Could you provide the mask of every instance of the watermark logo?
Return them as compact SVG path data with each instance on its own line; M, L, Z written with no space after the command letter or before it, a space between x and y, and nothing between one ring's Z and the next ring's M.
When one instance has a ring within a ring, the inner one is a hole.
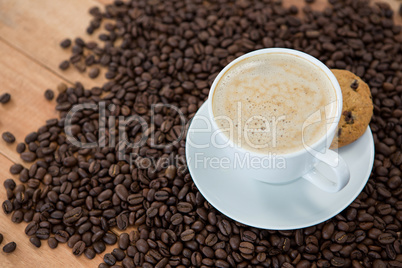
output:
M193 162L192 165L194 168L213 169L261 169L259 168L268 169L286 169L286 161L284 157L278 156L275 154L269 153L268 155L261 157L257 157L249 153L242 154L234 152L234 157L229 157L225 156L221 157L213 156L207 156L203 153L195 153L193 158L189 156L187 159L189 163Z
M178 160L170 159L169 162L163 163L154 156L141 157L138 152L143 146L162 151L168 148L177 147L184 141L194 148L203 149L212 147L218 149L224 149L228 147L239 147L251 152L256 151L266 152L264 156L256 156L252 153L239 154L229 157L206 157L198 154L194 159L188 158L188 162L194 161L195 166L199 165L204 167L225 169L232 168L286 168L286 162L284 157L280 157L281 153L278 146L294 139L300 139L304 149L318 158L323 155L324 151L317 151L309 143L306 137L306 130L317 124L325 124L327 132L334 119L337 102L332 103L310 115L302 124L301 129L295 137L282 137L288 126L292 124L292 118L286 114L273 116L252 115L247 117L244 115L241 101L237 105L236 117L218 116L212 119L208 116L198 115L195 120L202 121L203 128L193 129L199 133L210 133L208 141L193 140L191 135L185 140L189 123L180 108L170 104L157 104L151 105L147 116L134 115L128 116L119 115L114 104L106 105L106 102L88 103L75 105L67 114L65 120L65 131L67 140L73 145L79 148L87 149L108 147L116 150L118 160L125 161L138 168L149 168L164 165L172 165L186 166L184 155ZM98 115L96 131L90 133L89 138L85 135L77 135L79 115L86 110L95 111ZM211 119L216 121L218 128L214 129ZM161 116L165 113L169 116Z

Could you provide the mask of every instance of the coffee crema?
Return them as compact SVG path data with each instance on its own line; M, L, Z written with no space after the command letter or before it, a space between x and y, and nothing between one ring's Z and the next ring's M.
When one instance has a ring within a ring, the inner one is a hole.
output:
M249 57L236 63L225 72L218 82L212 100L212 108L215 120L221 131L231 139L236 145L249 151L267 154L267 153L286 154L298 151L313 144L323 137L333 121L337 108L324 109L327 105L335 103L336 99L335 90L329 78L324 71L314 64L300 56L279 52L262 54ZM314 117L321 114L324 110L327 114L316 123ZM331 118L329 121L324 118Z

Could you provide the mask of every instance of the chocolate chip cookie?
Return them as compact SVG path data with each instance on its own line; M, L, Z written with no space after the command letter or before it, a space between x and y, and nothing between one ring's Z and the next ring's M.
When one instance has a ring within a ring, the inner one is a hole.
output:
M369 86L357 76L351 72L346 70L341 70L333 69L331 70L337 79L341 88L343 97L343 105L342 114L338 125L338 129L330 148L339 148L349 144L356 140L364 134L371 119L373 112L373 105Z

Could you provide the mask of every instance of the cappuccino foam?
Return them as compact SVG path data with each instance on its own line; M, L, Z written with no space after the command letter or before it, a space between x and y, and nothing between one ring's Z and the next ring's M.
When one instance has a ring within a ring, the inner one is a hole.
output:
M336 95L335 90L329 78L324 71L314 64L305 59L298 56L285 53L269 53L249 57L236 63L224 73L217 84L212 101L212 107L215 120L222 131L238 146L250 151L266 154L268 153L285 154L302 150L306 144L311 145L324 136L332 121L324 120L313 123L313 115L320 115L325 106L336 101ZM332 118L335 116L326 114L326 118ZM335 114L336 109L332 109L331 114Z

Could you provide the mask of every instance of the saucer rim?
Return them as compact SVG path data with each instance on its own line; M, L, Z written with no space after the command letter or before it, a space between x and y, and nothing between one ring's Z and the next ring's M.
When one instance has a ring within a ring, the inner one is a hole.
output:
M367 168L365 176L360 176L360 178L363 178L360 185L356 190L355 194L350 197L348 201L343 203L338 209L331 213L329 213L329 216L318 219L311 222L307 225L294 224L290 224L285 226L271 226L268 224L251 224L230 215L230 213L227 213L226 209L219 205L213 203L206 197L208 196L197 180L193 178L191 174L195 174L192 171L191 161L187 167L193 181L197 188L205 199L207 201L216 209L226 216L242 224L249 226L263 229L280 230L293 230L298 229L305 228L316 225L334 217L347 208L358 196L361 193L368 181L373 167L375 156L375 150L374 139L370 127L368 126L362 137L368 134L370 155L366 157L370 157L370 163ZM199 113L205 108L208 113L207 107L208 103L206 101L198 110L192 119L196 118ZM185 150L186 160L189 155L188 153L192 146L186 142L186 146ZM191 135L191 127L192 123L191 121L187 132L186 139ZM292 184L301 179L302 178L298 178L290 182L282 185ZM353 146L354 142L353 143L346 146ZM272 187L276 187L276 185L272 185ZM342 151L342 148L338 149ZM310 186L314 187L313 185Z

